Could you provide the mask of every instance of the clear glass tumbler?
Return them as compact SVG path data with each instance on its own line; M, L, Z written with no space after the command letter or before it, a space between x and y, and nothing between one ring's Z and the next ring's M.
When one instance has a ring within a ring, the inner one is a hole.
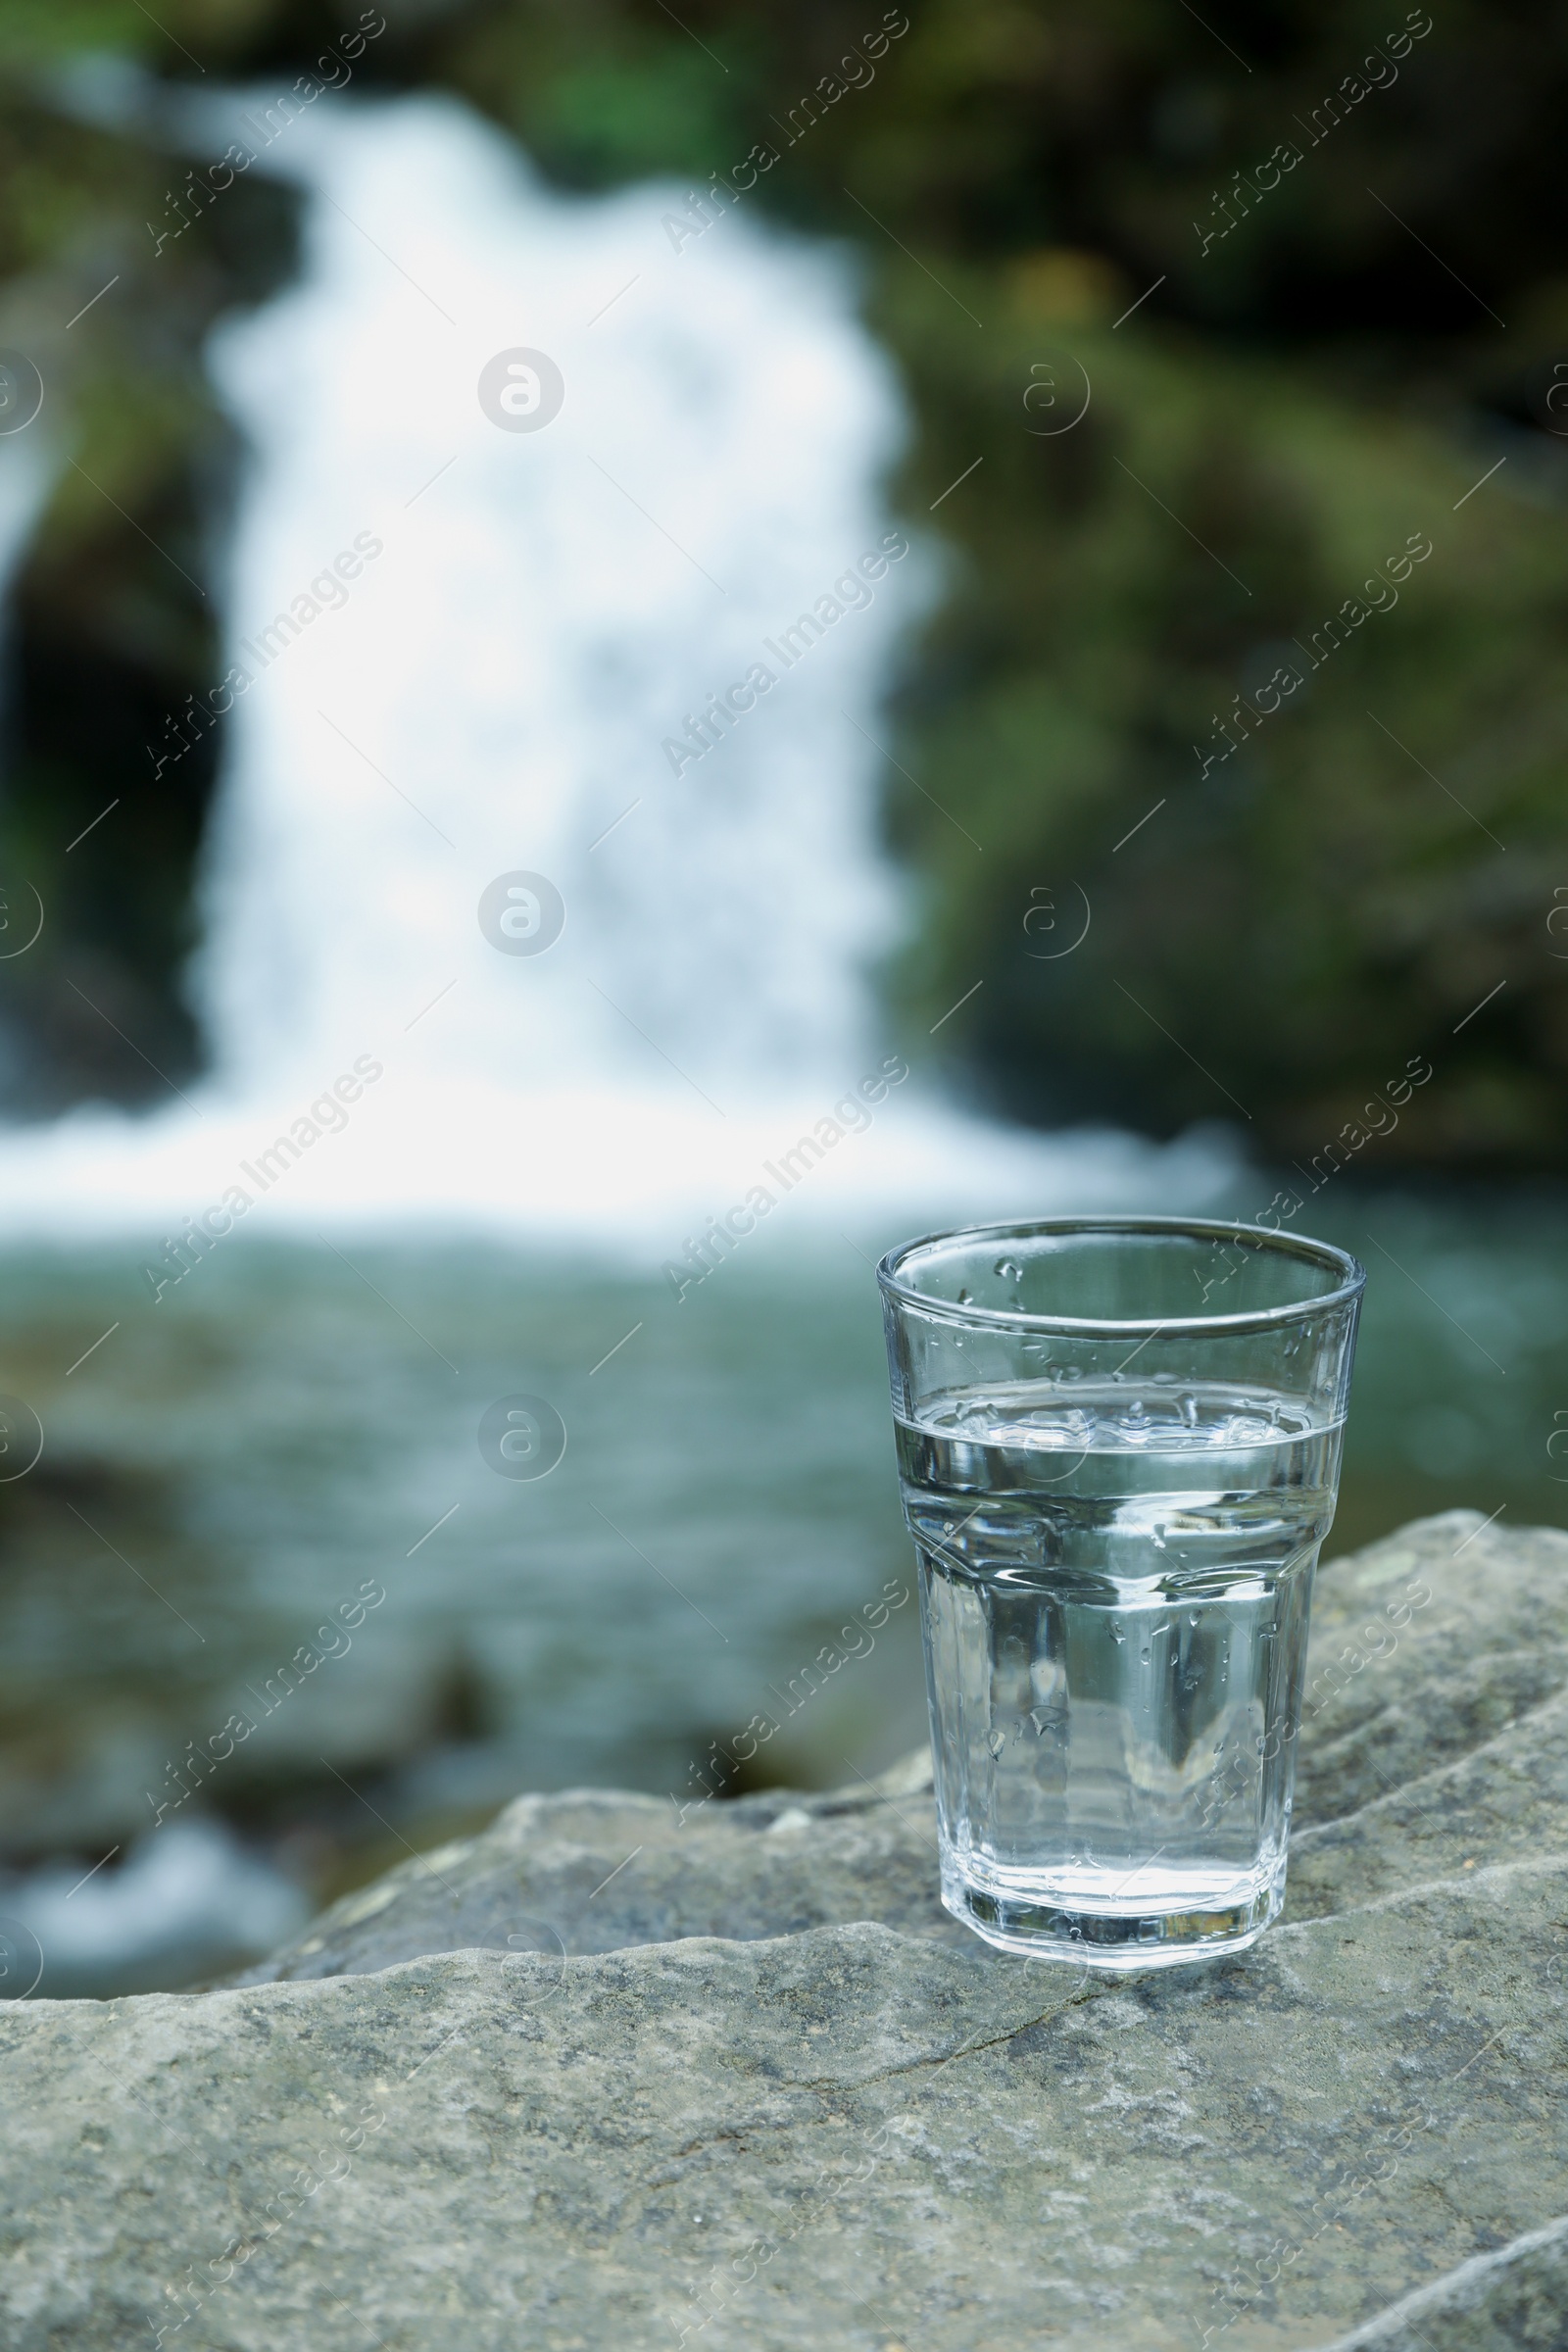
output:
M1335 1507L1343 1428L1364 1272L1353 1256L1306 1238L1230 1223L1143 1218L1055 1219L931 1236L892 1250L880 1266L904 1509L918 1551L945 1906L990 1942L1014 1951L1129 1971L1238 1950L1253 1942L1281 1908L1312 1576Z

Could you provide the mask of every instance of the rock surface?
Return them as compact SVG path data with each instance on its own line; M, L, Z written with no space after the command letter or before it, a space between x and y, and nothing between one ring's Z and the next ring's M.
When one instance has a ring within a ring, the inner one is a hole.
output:
M8 2091L1 2339L9 2352L100 2352L158 2341L227 2352L678 2346L858 2352L1016 2352L1016 2346L1422 2352L1568 2345L1568 1536L1506 1533L1465 1512L1418 1524L1319 1578L1286 1922L1233 1961L1114 1981L1004 1958L974 1942L936 1904L932 1809L919 1765L834 1796L763 1795L678 1816L668 1800L590 1792L519 1799L486 1832L346 1898L244 1985L199 1995L17 2004L0 2011Z

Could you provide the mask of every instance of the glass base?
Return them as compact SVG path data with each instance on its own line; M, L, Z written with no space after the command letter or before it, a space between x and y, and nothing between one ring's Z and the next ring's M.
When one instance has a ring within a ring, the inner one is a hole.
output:
M1098 1971L1130 1973L1207 1960L1250 1948L1278 1915L1283 1905L1286 1871L1283 1857L1273 1877L1233 1901L1200 1908L1117 1911L1078 1908L1044 1891L1030 1895L981 1885L963 1878L950 1856L944 1858L942 1892L943 1907L989 1943L1008 1952Z

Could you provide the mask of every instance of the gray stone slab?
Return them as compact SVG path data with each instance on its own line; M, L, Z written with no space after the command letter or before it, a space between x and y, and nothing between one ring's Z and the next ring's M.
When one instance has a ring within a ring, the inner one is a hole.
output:
M1304 1734L1301 1781L1319 1811L1296 1841L1294 1916L1233 1961L1111 1982L988 1952L933 1910L928 1803L913 1765L885 1788L711 1806L680 1827L667 1803L593 1793L519 1800L481 1838L346 1900L275 1962L273 1980L192 1996L18 2004L0 2012L9 2124L0 2146L0 2341L11 2352L166 2344L226 2352L320 2352L337 2344L423 2352L706 2345L719 2352L992 2352L1225 2346L1227 2352L1469 2352L1568 2346L1568 1838L1562 1790L1568 1697L1547 1654L1563 1647L1568 1542L1450 1514L1324 1575L1313 1672L1416 1574L1432 1590L1384 1657L1352 1670ZM479 1947L416 1956L409 1946L456 1923ZM726 1934L685 1929L719 1910Z

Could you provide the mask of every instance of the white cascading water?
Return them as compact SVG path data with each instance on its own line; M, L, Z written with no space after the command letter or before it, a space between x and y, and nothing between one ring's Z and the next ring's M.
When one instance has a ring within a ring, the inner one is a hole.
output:
M458 1214L673 1244L682 1221L742 1197L760 1167L883 1059L923 1047L876 1010L870 967L899 935L899 894L874 838L892 651L934 587L936 553L898 532L882 484L905 430L897 385L861 323L847 257L777 233L745 202L702 228L668 183L592 200L552 194L501 135L451 101L334 101L288 124L264 160L308 189L299 282L214 338L213 377L250 451L226 586L229 732L201 894L206 942L191 974L213 1073L191 1096L140 1120L94 1111L5 1141L0 1204L13 1226L165 1225L220 1196L359 1058L382 1067L347 1121L301 1152L267 1198L267 1219ZM1115 1200L1193 1201L1219 1173L1207 1152L1155 1154L1114 1137L1060 1146L978 1125L922 1097L916 1077L804 1190L823 1208L853 1194L936 1214ZM564 931L543 955L500 954L478 922L485 887L516 870L546 875L565 906ZM564 385L560 412L540 429L502 429L478 397L487 363L518 348L549 355ZM691 720L759 663L776 680L698 760ZM814 611L820 638L782 633Z
M338 1052L401 1025L455 976L454 1000L397 1049L413 1083L463 1079L514 1096L600 1086L665 1091L669 1073L617 1005L693 1077L757 1102L794 1079L833 1085L867 1049L860 962L887 938L891 894L870 841L875 698L913 566L890 570L789 675L762 648L888 531L876 477L902 436L894 386L858 324L845 270L725 220L675 251L661 217L681 200L667 187L590 204L550 195L501 138L453 107L426 101L303 122L315 187L303 283L216 341L214 373L256 461L233 560L233 636L250 641L363 533L384 548L243 696L212 876L201 982L220 1072L238 1091L314 1088ZM492 877L516 867L544 871L568 909L561 946L534 959L502 956L480 936L474 906ZM485 363L517 346L544 349L565 381L561 413L538 432L498 429L475 393ZM761 662L782 680L720 745L674 772L664 740L690 739L684 717Z

